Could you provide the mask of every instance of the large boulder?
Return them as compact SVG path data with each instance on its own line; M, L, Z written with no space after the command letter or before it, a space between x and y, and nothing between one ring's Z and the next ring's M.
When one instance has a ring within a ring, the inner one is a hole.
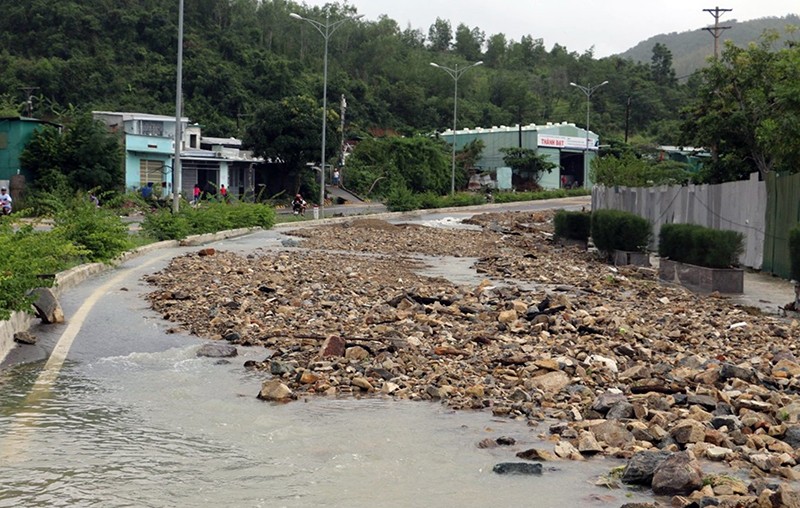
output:
M37 312L37 316L45 323L51 324L56 323L63 323L65 319L64 313L56 296L51 288L40 287L30 291L29 294L34 300L33 305Z
M621 481L626 484L649 485L652 483L653 476L656 469L661 463L671 456L672 452L662 451L642 451L633 455L624 469Z
M690 451L684 451L673 454L656 467L651 485L654 493L658 495L687 495L701 488L703 484L703 473L699 464Z

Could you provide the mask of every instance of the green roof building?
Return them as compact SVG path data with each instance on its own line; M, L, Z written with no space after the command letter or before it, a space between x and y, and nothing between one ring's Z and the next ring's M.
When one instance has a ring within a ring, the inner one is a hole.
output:
M480 159L476 162L479 170L493 173L499 168L506 166L500 149L518 147L536 150L538 154L543 154L557 167L552 172L543 174L538 184L543 188L576 187L590 187L589 170L592 159L597 156L599 143L598 135L569 123L562 123L539 125L534 124L457 130L455 134L455 146L458 151L469 143L478 139L483 142L484 148ZM525 188L532 184L515 174L512 179L515 188ZM452 129L439 134L443 140L452 143L454 138Z
M23 174L20 167L20 156L30 139L34 131L43 126L50 125L60 129L60 125L50 122L33 118L23 117L2 117L0 121L0 181L9 181L13 175ZM25 175L28 179L31 175Z

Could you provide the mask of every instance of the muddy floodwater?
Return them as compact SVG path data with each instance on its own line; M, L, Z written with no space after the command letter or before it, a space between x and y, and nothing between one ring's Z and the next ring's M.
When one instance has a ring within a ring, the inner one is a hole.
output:
M32 397L28 392L39 370L36 365L16 366L0 376L0 479L0 506L351 506L616 506L645 496L629 490L609 490L592 485L598 476L622 463L608 458L579 463L564 461L546 463L543 476L500 476L491 472L495 463L515 460L514 453L537 444L546 427L538 429L483 412L450 412L439 404L375 399L310 399L276 406L255 399L261 380L240 367L244 360L263 357L265 351L253 348L230 363L195 357L196 344L159 353L138 353L67 366L52 391ZM511 436L518 442L515 446L481 449L476 446L480 440Z

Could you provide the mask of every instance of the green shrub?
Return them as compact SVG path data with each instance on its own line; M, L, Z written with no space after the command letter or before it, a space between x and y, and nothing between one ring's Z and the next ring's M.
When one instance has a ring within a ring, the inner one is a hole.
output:
M555 215L554 222L555 236L561 238L584 241L588 240L591 222L591 214L587 212L558 210Z
M419 209L420 205L420 201L418 195L414 194L411 190L406 187L400 186L395 186L389 193L386 199L385 204L389 211L409 211Z
M588 189L579 188L577 189L550 189L528 192L493 192L493 198L495 203L504 203L524 201L540 200L589 195L592 192Z
M32 299L27 296L28 291L37 287L48 287L53 285L54 279L42 275L51 275L77 264L88 252L78 247L60 235L51 231L34 231L32 226L25 225L15 232L8 221L3 221L0 225L0 247L4 253L0 260L0 319L8 319L12 311L31 311Z
M800 281L800 223L790 230L789 245L791 271L791 278L796 281Z
M435 193L431 191L428 191L417 195L417 200L418 198L420 208L427 209L444 208L444 197L440 196Z
M263 204L238 202L230 204L216 202L205 202L199 207L195 208L185 205L178 214L173 214L170 210L164 209L147 214L142 224L142 230L149 236L157 240L180 239L193 234L215 233L222 230L254 227L271 228L275 223L276 217L274 208Z
M727 268L738 264L738 259L744 249L744 238L741 233L725 230L717 230L697 225L685 224L665 224L661 229L659 236L659 255L672 260L712 268Z
M273 207L260 204L254 204L238 202L226 207L232 224L234 228L242 228L259 227L268 229L275 225L276 215Z
M652 227L647 220L632 213L623 211L606 209L593 212L591 220L591 235L595 246L601 251L609 253L613 250L646 252L652 232Z
M146 215L141 226L143 232L148 236L158 241L169 240L178 240L184 238L192 233L191 227L189 221L185 215L181 214L173 214L169 209L161 209Z
M132 246L129 233L128 226L113 212L98 207L90 201L88 195L81 193L69 202L68 207L56 214L53 233L60 235L67 240L86 250L86 258L90 261L107 261L113 259Z

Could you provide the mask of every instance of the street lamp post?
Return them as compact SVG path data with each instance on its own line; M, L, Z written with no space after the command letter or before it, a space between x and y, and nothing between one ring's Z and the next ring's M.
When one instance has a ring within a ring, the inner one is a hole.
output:
M324 219L325 174L325 158L327 114L326 116L327 102L327 80L328 58L328 47L330 36L346 21L360 19L364 15L360 15L353 17L347 17L334 22L330 22L330 13L326 11L326 17L324 23L301 16L296 13L290 13L290 17L308 22L321 34L324 40L324 60L323 83L322 136L321 149L320 194L320 217Z
M585 94L587 99L586 110L586 143L585 147L586 153L588 153L589 145L589 132L590 110L590 99L593 93L599 88L609 83L607 80L595 86L582 86L572 82L569 83L570 85L579 89Z
M175 136L174 141L175 145L173 166L172 171L172 208L174 213L178 213L179 209L180 195L181 185L182 187L180 158L181 148L182 86L183 35L184 11L184 0L179 0L178 40L177 57L176 100L176 115Z
M454 69L431 62L430 65L443 70L449 74L454 80L454 102L453 125L452 159L451 176L451 195L454 195L455 191L455 171L456 149L457 108L457 99L458 79L469 69L483 64L483 61L479 61L460 69L457 63Z

